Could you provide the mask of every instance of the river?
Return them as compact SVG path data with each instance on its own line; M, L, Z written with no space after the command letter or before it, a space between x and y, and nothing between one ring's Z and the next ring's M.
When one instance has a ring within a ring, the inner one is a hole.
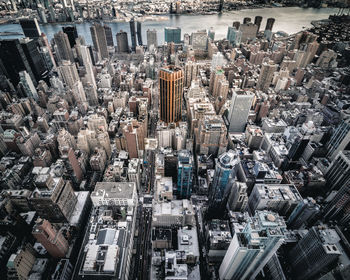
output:
M142 23L143 43L146 44L146 33L147 29L156 29L158 32L158 40L160 44L164 42L164 27L180 27L183 34L203 29L208 29L213 26L215 33L215 39L223 39L226 35L228 26L231 26L233 21L242 21L244 17L251 17L253 22L255 16L259 15L263 17L261 28L265 28L267 18L272 17L276 19L273 29L274 32L283 31L289 34L295 33L312 26L310 21L325 19L330 15L336 13L337 9L333 8L323 8L319 9L292 7L274 8L248 9L230 12L225 12L220 15L169 15L168 20L158 21L146 21ZM85 22L79 24L75 24L77 28L78 34L83 36L88 44L92 44L90 29L91 23ZM61 30L62 24L47 24L41 25L41 29L48 37L50 41L53 37L53 34ZM129 23L108 23L112 28L114 44L116 44L115 34L121 29L129 33ZM22 32L21 27L17 24L0 25L0 32L9 31ZM17 38L22 36L0 36L0 38Z

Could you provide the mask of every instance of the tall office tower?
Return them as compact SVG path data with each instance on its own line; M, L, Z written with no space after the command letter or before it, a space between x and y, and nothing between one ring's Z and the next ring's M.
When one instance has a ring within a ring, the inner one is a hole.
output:
M38 49L37 43L34 39L24 38L19 40L21 45L28 62L33 72L35 78L38 82L42 79L46 78L47 76L47 70L45 66L41 55Z
M39 25L36 18L32 19L20 19L19 22L22 28L23 32L25 36L30 38L37 39L40 37L41 33Z
M190 39L191 39L190 42L194 51L195 50L205 51L207 50L208 38L207 32L204 28L204 30L199 30L196 32L192 32Z
M69 247L68 241L67 241L62 232L66 228L62 227L58 231L54 228L50 222L44 219L39 218L36 223L33 229L32 233L36 240L41 243L46 250L52 257L57 258L64 258L68 251Z
M54 34L54 40L56 44L56 51L59 57L59 59L60 61L65 60L72 61L70 62L74 63L74 58L72 50L70 46L70 44L68 36L64 32L60 31L59 32Z
M239 28L239 29L242 33L241 40L242 43L247 43L247 42L255 39L257 34L258 26L250 22L249 23L241 24Z
M98 23L94 23L90 28L91 35L94 47L94 48L98 53L100 58L102 59L109 58L109 56L107 46L107 41L104 27L100 24Z
M320 226L318 227L312 227L308 232L288 253L288 260L291 266L293 275L293 279L301 280L302 279L313 279L317 274L321 272L329 265L337 260L342 253L338 250L337 244L340 240L340 238L335 230Z
M76 185L80 184L83 178L83 171L77 158L74 151L71 147L67 146L62 146L64 147L60 147L61 157L65 162L66 160L66 167L69 174L72 180Z
M333 220L338 221L339 224L346 225L350 220L350 182L348 182L342 186L335 195L332 193L329 195L332 197L326 206L323 210L324 216L327 220Z
M242 33L241 31L236 29L235 27L230 27L229 25L227 35L227 40L234 46L236 46L240 45L242 37Z
M342 186L350 183L350 150L343 150L345 151L340 151L333 161L331 163L327 170L326 175L327 182L330 186L329 190L339 190Z
M307 197L309 198L303 199L298 205L290 215L287 222L288 227L294 229L299 229L308 226L309 222L319 213L320 209L319 205L316 202L313 198Z
M314 41L314 42L307 44L304 57L301 63L300 67L304 68L305 67L309 64L311 63L315 56L317 52L320 45L317 41Z
M25 95L26 96L30 98L32 98L37 101L38 99L38 94L36 89L29 75L26 71L22 71L20 72L19 73L20 81L18 85L18 86Z
M8 260L7 265L7 279L11 280L18 279L29 279L29 275L35 263L36 259L35 255L35 251L32 246L28 243L23 247L23 248L19 249L16 253L12 254ZM5 275L3 279L6 279ZM4 244L5 246L8 244ZM5 252L5 249L4 251L1 252Z
M244 132L247 121L252 103L255 96L252 92L248 91L240 90L234 90L232 96L231 104L228 117L229 125L229 132Z
M243 20L243 24L246 24L251 22L251 18L249 17L245 17Z
M136 49L136 38L135 23L134 19L131 19L129 23L130 27L131 40L132 46L132 51L135 51Z
M142 37L142 28L141 23L139 20L137 23L137 37L139 46L143 46Z
M114 46L113 39L112 30L110 26L105 24L104 25L103 27L104 29L107 42L107 46L111 46L112 47Z
M188 61L185 65L184 83L184 86L189 88L191 85L192 81L196 79L197 77L198 67L196 63L192 61Z
M268 30L272 31L274 23L275 23L275 19L273 18L268 18L267 21L265 29L265 31Z
M232 27L235 27L237 31L238 29L239 31L240 26L240 22L239 21L235 21L234 23L233 21Z
M258 34L261 25L262 19L262 17L260 16L256 16L254 22L254 24L258 26L257 31Z
M235 181L237 169L240 162L238 153L232 150L230 150L222 154L217 158L215 160L215 172L213 180L211 187L209 191L209 200L211 209L217 209L219 215L223 214L222 212L226 207L226 203L232 188L233 184Z
M242 232L235 232L229 247L219 269L220 280L238 280L255 279L258 274L277 251L284 241L286 228L284 220L279 215L269 211L257 211L254 217L250 217Z
M147 45L149 50L152 44L156 49L158 47L157 32L155 29L151 30L148 29L147 32Z
M21 71L27 71L33 82L35 86L38 82L35 78L35 76L26 57L23 49L18 39L10 39L8 40L0 40L0 66L2 63L4 67L1 67L1 69L5 75L12 83L15 87L19 82L19 77L18 73Z
M166 27L164 30L164 34L165 42L169 43L171 42L175 42L173 43L177 44L181 43L181 28L177 27Z
M182 106L183 90L184 74L182 69L176 66L169 66L160 69L159 74L159 81L160 103L160 119L166 123L177 122L181 120L181 112Z
M76 43L76 38L77 40L78 36L77 30L75 26L64 26L63 25L62 30L65 34L67 34L71 49L72 48L74 47Z
M91 84L94 88L97 88L95 76L94 77L93 65L88 47L83 45L80 45L76 48L79 48L80 54L86 71L86 75L85 75L87 82Z
M53 66L56 66L56 64L53 53L52 52L51 46L48 40L46 35L43 33L42 33L40 38L39 43L42 47L42 49L46 47L52 63L52 67L46 69L49 71L51 70Z
M190 152L186 150L183 150L178 153L178 161L177 170L178 174L177 181L177 193L183 198L188 198L191 196L192 186L192 176L193 162L193 158Z
M340 151L346 150L350 150L350 118L346 119L344 119L338 126L334 132L328 144L328 150L327 157L331 159L332 161L337 156Z
M75 83L80 80L75 64L74 64L69 61L63 60L58 68L58 71L61 78L69 88L72 88Z
M117 51L120 53L127 53L129 52L129 48L128 41L127 33L121 30L120 31L120 32L116 34L117 46Z
M278 66L271 60L268 62L263 62L260 72L260 74L257 83L257 88L264 91L267 91L270 86L271 83L273 78L274 72L276 72Z

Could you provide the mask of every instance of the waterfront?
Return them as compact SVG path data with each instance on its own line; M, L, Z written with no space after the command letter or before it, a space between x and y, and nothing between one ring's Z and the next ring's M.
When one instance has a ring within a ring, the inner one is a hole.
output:
M144 45L146 42L146 33L147 29L156 29L158 32L158 37L159 43L163 43L164 39L164 27L170 26L182 28L182 36L186 33L190 33L196 30L214 28L216 34L215 39L223 39L226 35L228 26L231 26L233 21L242 21L244 17L251 17L253 21L255 16L259 15L263 17L262 28L265 28L266 20L269 17L274 17L276 20L273 30L274 32L283 31L289 34L295 33L307 28L311 27L311 21L325 19L330 15L335 13L339 9L333 8L314 9L310 8L306 9L297 7L288 7L284 8L276 8L250 9L228 12L218 15L169 15L168 20L160 21L146 21L142 23L142 29ZM92 44L90 33L91 22L76 23L78 34L83 36L86 40L87 44ZM63 24L48 24L41 25L41 29L48 37L51 40L56 32L60 31ZM125 22L111 22L107 24L111 26L113 35L122 30L129 32L129 23ZM18 24L6 24L0 26L0 32L21 32L22 30ZM19 36L0 36L0 38L13 38ZM115 35L113 39L115 40Z

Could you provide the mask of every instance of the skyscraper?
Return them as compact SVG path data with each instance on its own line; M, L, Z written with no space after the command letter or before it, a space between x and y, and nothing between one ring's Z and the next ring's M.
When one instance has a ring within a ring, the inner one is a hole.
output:
M74 47L76 43L76 38L77 40L78 36L77 30L75 26L64 26L63 25L62 30L65 34L67 34L71 49L72 48Z
M350 151L349 151L343 150L345 151L340 151L327 170L326 175L327 182L330 186L329 190L339 190L342 186L350 183Z
M94 23L90 28L91 35L94 47L94 48L98 53L100 58L103 59L108 58L109 56L107 46L107 41L104 27L100 24L98 23Z
M249 91L238 90L234 90L232 96L231 105L230 107L228 119L229 123L229 132L244 132L247 121L249 114L250 109L255 95L251 92Z
M301 280L302 279L312 279L326 267L335 261L342 253L338 250L337 244L340 240L340 239L337 233L334 229L325 228L321 226L319 227L312 227L308 232L288 253L288 260L291 266L293 275L293 279Z
M42 57L38 50L37 44L35 40L27 38L20 39L20 41L21 45L28 62L33 72L36 81L38 82L42 79L46 78L48 73L47 74L47 69L44 64Z
M24 52L19 40L17 39L10 39L6 40L0 40L0 60L4 66L0 68L4 73L10 80L16 87L20 79L18 73L21 71L27 71L33 82L36 86L37 81Z
M117 51L120 53L128 53L129 51L128 38L127 33L121 30L120 31L120 32L116 34L117 46Z
M271 60L268 62L263 62L262 67L260 71L260 73L257 84L257 88L263 90L263 91L267 91L270 86L271 83L273 78L274 72L277 71L277 67L279 67Z
M134 19L131 19L129 23L130 27L131 40L132 46L132 51L135 51L136 49L136 38L135 23Z
M148 50L152 44L156 49L158 47L157 32L155 29L151 30L148 29L147 32L147 42Z
M181 111L183 94L183 90L184 74L182 69L176 66L168 66L159 70L159 80L160 102L160 119L166 123L177 122L181 120Z
M272 31L275 20L274 18L268 18L267 21L265 31L268 30Z
M177 183L177 192L181 197L185 198L189 198L191 194L192 188L192 178L193 160L192 156L190 152L186 150L183 150L179 152L178 157L178 163L177 170L178 174Z
M287 222L288 226L289 227L293 229L298 229L304 226L307 226L310 221L311 220L318 214L320 210L319 206L313 198L308 197L301 202L299 204L290 215Z
M256 16L254 22L254 24L258 26L257 32L258 34L261 25L262 19L262 17L260 16Z
M249 218L248 222L245 226L241 233L236 231L219 269L220 280L239 280L254 279L266 264L277 251L284 241L286 228L284 220L279 215L269 211L257 211L254 217Z
M63 227L58 231L54 228L50 222L44 219L38 219L32 233L35 238L41 243L50 255L55 258L61 258L65 257L65 256L68 251L69 246L68 242L65 238L62 233Z
M328 152L327 156L332 160L337 156L340 151L345 150L350 150L350 118L343 120L342 121L338 126L334 132L328 144Z
M143 45L142 38L142 28L141 23L139 20L137 23L137 37L139 46L142 46Z
M72 63L70 63L70 61L63 60L62 63L62 65L58 67L59 72L58 70L60 76L65 83L69 88L72 88L74 84L78 81L80 81L76 66Z
M227 40L234 46L236 46L240 44L242 36L242 32L234 27L229 26L228 29L227 36Z
M209 191L209 199L211 208L216 208L217 210L221 210L225 209L226 205L225 205L236 177L237 168L240 161L238 153L232 150L230 150L222 154L216 159L215 172L213 180L212 185Z
M181 43L181 28L177 27L166 27L164 30L165 38L165 42L169 43L171 42L175 42L173 43L177 44Z
M18 85L18 86L26 96L30 98L34 98L34 100L38 100L38 95L35 87L29 75L26 71L23 71L19 72L20 81Z
M104 23L104 27L103 25L105 32L105 34L107 42L107 46L112 46L112 47L114 46L113 39L112 31L111 27L105 24Z
M32 19L20 19L19 22L22 28L25 37L27 37L35 39L39 38L41 34L40 28L36 18Z
M65 60L71 61L73 64L74 60L73 53L71 48L68 36L64 32L60 31L59 32L54 34L54 38L56 45L56 49L60 61Z

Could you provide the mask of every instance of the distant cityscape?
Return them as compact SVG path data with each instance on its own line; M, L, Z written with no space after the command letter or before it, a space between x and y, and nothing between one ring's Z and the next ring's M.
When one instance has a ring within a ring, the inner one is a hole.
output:
M183 0L179 1L167 0L137 1L139 0L121 1L87 0L56 0L28 1L11 0L0 2L0 23L9 23L14 22L23 17L36 18L41 24L61 22L81 22L95 20L101 20L115 22L128 22L133 18L141 21L148 20L165 20L162 16L172 14L199 14L204 15L221 13L227 11L231 11L245 9L271 7L285 7L296 6L306 8L345 7L349 4L348 0L255 0L248 1L240 0Z
M150 280L306 280L350 280L350 1L158 1L148 2L62 1L12 1L1 2L3 21L21 26L21 32L3 32L0 37L0 276L6 280ZM208 14L246 7L278 7L288 5L334 7L335 14L321 20L309 19L312 27L292 34L276 29L278 8L271 8L271 15L265 19L261 14L230 22L224 39L218 39L216 28L193 30L187 34L179 27L143 30L145 17L158 17L172 13L201 13L204 21ZM50 39L41 29L44 23L65 22ZM92 44L77 29L78 23L87 20ZM127 28L115 32L111 27L112 20L125 21Z

